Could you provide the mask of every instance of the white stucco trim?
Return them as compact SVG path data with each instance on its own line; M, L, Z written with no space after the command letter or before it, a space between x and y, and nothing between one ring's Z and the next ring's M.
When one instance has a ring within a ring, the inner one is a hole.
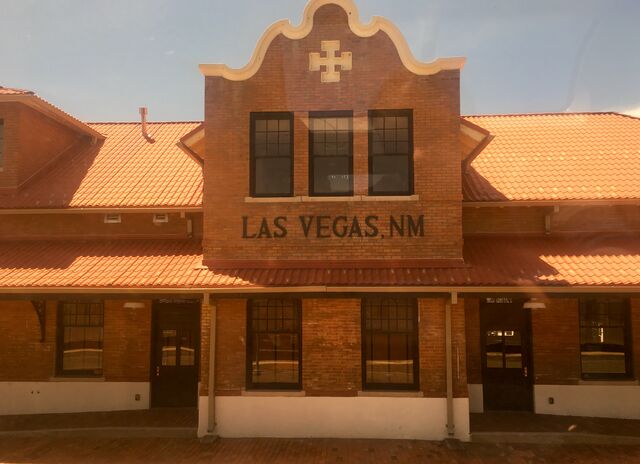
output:
M346 11L351 31L359 37L370 37L380 31L387 34L396 47L402 62L407 69L417 75L431 75L443 70L451 70L462 69L466 60L462 57L439 58L431 62L421 62L414 57L403 35L395 25L384 17L374 16L369 24L364 24L360 22L358 10L353 0L311 0L305 8L301 24L297 26L292 25L290 21L286 19L278 21L270 26L260 39L248 64L242 68L233 69L224 64L201 64L199 68L204 76L219 76L232 81L242 81L250 78L259 70L271 42L281 34L290 39L297 40L306 37L311 31L313 27L313 18L316 11L321 7L328 4L338 5Z
M470 413L483 413L484 411L483 388L483 384L468 384L469 402L469 407Z
M0 382L0 415L89 412L149 409L150 382L122 382L66 381L60 380L51 382ZM141 395L139 401L135 399L137 394Z
M534 396L535 412L539 414L572 415L578 416L640 419L640 385L534 385ZM549 397L553 398L553 404L549 403Z
M277 397L217 396L216 401L216 414L217 432L219 436L228 438L257 437L302 438L308 437L329 438L385 438L439 440L447 438L447 421L446 398L374 397ZM455 398L454 403L455 437L464 441L469 441L469 402L467 398ZM206 410L206 398L200 397L200 411ZM199 435L206 433L206 429L199 425ZM200 424L206 423L205 417L201 417Z

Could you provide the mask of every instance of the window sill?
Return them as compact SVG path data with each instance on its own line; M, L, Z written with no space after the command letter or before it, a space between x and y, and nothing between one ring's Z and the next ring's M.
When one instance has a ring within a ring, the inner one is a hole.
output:
M55 376L48 379L51 382L105 382L105 377L84 377L62 376Z
M578 384L579 385L605 386L631 386L640 385L640 381L631 379L629 380L620 380L614 379L610 380L602 379L595 380L580 380Z
M299 390L242 390L241 396L264 397L302 397L306 396L306 392Z
M421 391L358 391L358 397L397 397L416 398L420 398L424 397L423 392Z
M393 196L379 196L356 195L352 196L318 196L272 197L245 197L245 203L303 203L326 202L415 202L419 201L419 195Z

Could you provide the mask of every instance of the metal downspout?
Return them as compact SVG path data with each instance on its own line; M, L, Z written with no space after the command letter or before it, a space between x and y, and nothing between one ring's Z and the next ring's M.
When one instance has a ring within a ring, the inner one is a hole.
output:
M446 348L445 352L446 362L446 377L447 399L447 433L449 437L454 437L455 433L454 408L453 393L453 374L452 343L452 327L451 304L457 304L457 292L452 292L447 300L445 304L445 340Z
M216 342L217 306L214 300L213 304L209 301L210 296L207 292L205 295L205 300L210 310L210 332L209 355L208 397L208 422L207 433L210 435L215 435L216 422L215 421L215 364Z

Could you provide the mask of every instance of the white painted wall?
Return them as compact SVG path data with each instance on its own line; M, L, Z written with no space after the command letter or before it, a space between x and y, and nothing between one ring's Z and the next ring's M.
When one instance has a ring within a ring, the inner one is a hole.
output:
M217 434L222 437L276 437L299 438L309 437L330 438L386 438L440 440L446 438L446 398L391 397L287 397L259 396L222 396L216 398L216 412ZM467 398L455 398L454 403L454 413L456 438L469 441L469 402ZM200 414L199 435L206 433L206 414ZM207 397L200 397L201 412L207 403Z
M469 407L470 413L484 413L483 394L483 384L468 384L469 400Z
M148 409L150 388L149 382L112 382L90 381L50 381L48 382L0 382L0 415L85 412ZM135 400L135 394L140 394L140 401Z
M631 385L534 385L534 396L535 412L539 414L548 414L619 418L640 419L640 385L635 384ZM554 397L554 404L549 404L548 397Z

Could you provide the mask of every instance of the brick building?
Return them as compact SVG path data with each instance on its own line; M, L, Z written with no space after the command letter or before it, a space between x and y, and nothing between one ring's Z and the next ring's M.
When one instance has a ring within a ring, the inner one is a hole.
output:
M413 58L400 32L383 17L363 25L351 0L311 0L298 27L282 20L266 30L246 68L200 65L205 79L205 122L148 123L130 123L83 123L28 91L0 88L0 329L0 414L118 410L173 406L198 407L200 435L443 438L469 439L469 412L517 410L548 414L640 418L640 120L615 113L460 116L459 78L465 59L447 58L424 64Z

